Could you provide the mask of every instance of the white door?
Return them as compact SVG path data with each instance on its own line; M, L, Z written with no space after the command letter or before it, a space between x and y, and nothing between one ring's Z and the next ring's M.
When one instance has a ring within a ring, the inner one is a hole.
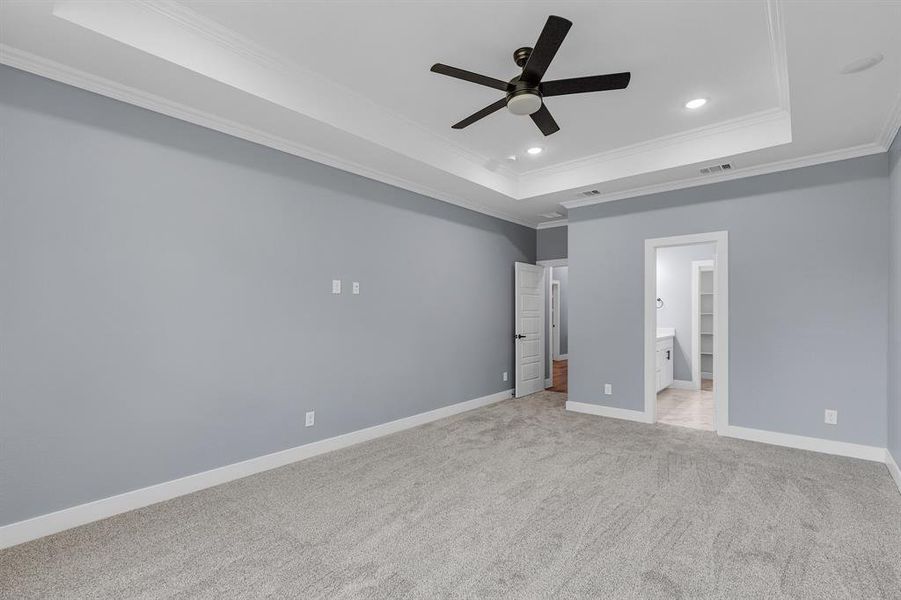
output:
M515 344L515 397L521 397L544 389L545 332L545 267L515 262L515 328L514 336Z

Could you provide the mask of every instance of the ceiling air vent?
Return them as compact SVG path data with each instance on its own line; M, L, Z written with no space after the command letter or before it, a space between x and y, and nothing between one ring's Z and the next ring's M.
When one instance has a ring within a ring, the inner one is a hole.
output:
M716 174L725 171L733 170L734 166L731 162L727 163L713 165L700 168L700 173L704 175L712 174Z
M600 194L600 191L596 189L592 190L581 191L579 195L586 197L595 196Z

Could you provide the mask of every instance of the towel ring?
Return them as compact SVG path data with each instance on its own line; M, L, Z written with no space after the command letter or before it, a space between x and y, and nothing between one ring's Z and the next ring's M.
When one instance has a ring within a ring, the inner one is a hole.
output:
M657 309L660 309L664 307L664 301L660 298L658 297L656 300L657 305Z

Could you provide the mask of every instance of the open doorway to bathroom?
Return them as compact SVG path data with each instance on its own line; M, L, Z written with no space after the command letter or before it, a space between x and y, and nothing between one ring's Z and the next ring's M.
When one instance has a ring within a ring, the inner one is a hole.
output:
M727 342L726 268L725 264L726 237L724 232L647 240L646 253L646 356L646 411L650 420L671 425L714 431L726 426L728 397L726 385L720 385L721 370L726 364Z
M538 261L537 263L546 267L548 276L547 305L549 309L546 314L547 348L546 352L548 377L545 383L545 388L549 391L566 393L568 389L568 314L567 305L569 285L568 263L566 259Z
M713 270L715 246L711 243L658 248L656 256L656 340L657 422L699 429L714 430L713 373Z

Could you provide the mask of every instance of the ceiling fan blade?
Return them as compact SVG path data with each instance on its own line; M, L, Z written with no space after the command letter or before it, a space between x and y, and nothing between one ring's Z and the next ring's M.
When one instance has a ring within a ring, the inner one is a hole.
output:
M625 89L629 84L631 76L630 72L610 74L548 81L540 84L540 90L543 96L556 96L581 93Z
M433 72L478 84L507 92L509 84L501 80L446 65L440 63L436 63L429 69Z
M543 103L541 107L537 112L530 115L533 121L545 136L548 136L556 132L560 129L556 122L545 105Z
M572 22L564 18L551 15L548 19L523 69L521 79L532 84L537 84L541 80L572 25Z
M506 98L504 98L480 110L452 126L455 129L462 129L506 106Z

